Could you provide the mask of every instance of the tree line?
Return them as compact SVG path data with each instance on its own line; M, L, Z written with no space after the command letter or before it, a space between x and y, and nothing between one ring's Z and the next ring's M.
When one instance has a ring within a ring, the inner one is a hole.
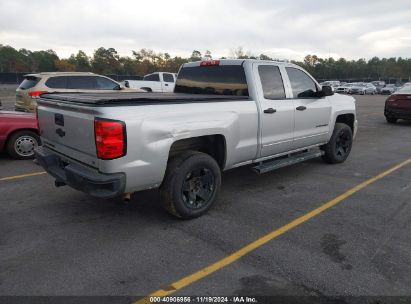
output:
M195 49L188 57L172 56L168 53L157 52L153 50L144 48L137 51L132 51L132 56L120 56L114 48L107 48L101 47L95 50L91 57L81 50L67 58L59 58L55 51L51 50L31 51L23 48L18 50L10 46L0 44L0 72L16 73L21 72L80 71L91 71L99 74L132 75L143 75L157 71L177 72L180 66L187 62L213 58L209 49L203 53ZM387 79L391 78L398 79L409 79L411 75L411 58L382 58L374 57L368 60L362 59L354 60L326 58L320 58L315 55L308 55L301 61L292 61L305 69L318 79ZM271 60L277 60L264 54L254 55L240 47L231 51L229 58Z

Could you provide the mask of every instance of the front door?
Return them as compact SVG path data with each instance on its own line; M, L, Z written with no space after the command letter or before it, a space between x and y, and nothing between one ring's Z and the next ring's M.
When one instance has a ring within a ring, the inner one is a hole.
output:
M293 150L318 144L323 143L327 140L328 135L330 131L330 126L331 104L327 97L320 97L319 94L320 89L309 75L302 70L292 67L285 67L292 91L295 109L295 120L294 131Z

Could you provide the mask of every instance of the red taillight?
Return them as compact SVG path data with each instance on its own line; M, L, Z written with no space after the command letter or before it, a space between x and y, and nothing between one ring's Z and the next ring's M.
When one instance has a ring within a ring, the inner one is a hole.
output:
M118 121L95 119L95 138L97 154L98 158L103 159L113 159L121 157L126 154L126 131L124 122Z
M202 61L200 64L200 66L219 66L220 62L220 60L208 60L206 61Z
M29 92L28 95L32 97L38 97L42 94L48 93L48 91L31 91L33 92Z

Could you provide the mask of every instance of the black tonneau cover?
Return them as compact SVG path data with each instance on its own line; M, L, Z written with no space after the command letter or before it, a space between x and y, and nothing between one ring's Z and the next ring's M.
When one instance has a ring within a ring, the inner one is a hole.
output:
M67 102L79 104L85 104L94 106L113 105L138 105L174 103L186 103L209 102L251 100L248 96L215 95L192 94L176 93L152 93L130 92L117 92L115 93L49 93L41 95L40 99L50 101L63 102Z

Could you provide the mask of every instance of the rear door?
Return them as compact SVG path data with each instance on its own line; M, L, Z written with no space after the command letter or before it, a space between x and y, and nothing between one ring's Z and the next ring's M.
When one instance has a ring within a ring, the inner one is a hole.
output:
M153 92L163 92L163 89L162 84L160 79L160 75L158 73L154 73L154 74L147 75L144 77L144 81L147 81L146 86L144 83L142 89L147 88L148 88Z
M326 142L330 127L329 125L331 112L331 104L327 97L319 97L320 88L312 78L304 71L296 67L285 67L289 81L292 95L292 100L294 101L295 117L294 132L293 149L297 149Z
M260 102L260 133L261 142L260 157L265 157L289 151L292 147L293 141L294 117L294 99L286 99L286 92L283 80L283 75L284 71L275 65L269 64L254 64L254 75L257 75L256 86Z
M169 73L164 73L162 74L163 80L163 91L166 92L172 92L174 91L175 81L173 74Z

